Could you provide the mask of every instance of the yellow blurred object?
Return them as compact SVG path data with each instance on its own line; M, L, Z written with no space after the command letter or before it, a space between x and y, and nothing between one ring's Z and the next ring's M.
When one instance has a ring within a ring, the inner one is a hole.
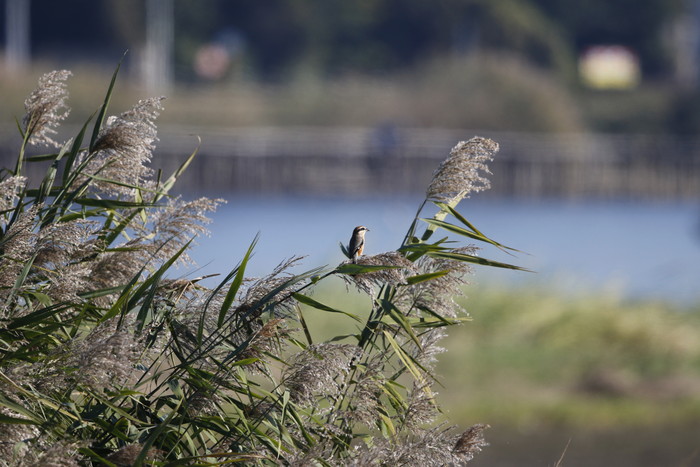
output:
M612 45L608 46L597 46L587 49L581 56L579 60L579 73L584 83L589 87L596 89L630 89L635 87L640 83L641 75L639 61L634 52L623 46Z

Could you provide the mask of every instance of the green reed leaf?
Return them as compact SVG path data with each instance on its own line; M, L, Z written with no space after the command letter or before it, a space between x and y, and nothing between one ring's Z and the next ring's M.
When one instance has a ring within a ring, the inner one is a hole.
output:
M89 145L89 151L93 152L97 140L103 124L112 96L118 73L126 55L126 51L114 71L103 102L96 119Z
M466 254L447 251L432 251L425 254L432 257L449 259L492 267L510 269L531 272L530 270L517 266L509 264L491 260L481 257Z
M259 239L259 233L255 237L252 241L239 265L237 267L237 272L225 297L220 310L217 321L218 327L223 324L226 314L230 308L240 287L243 282L246 267L257 243Z
M340 265L332 272L339 274L353 275L366 273L389 269L401 269L401 266L379 265L366 265L350 263Z
M341 310L333 308L329 306L323 304L307 296L300 293L293 293L292 297L302 304L306 305L319 310L333 313L337 313L342 314L349 317L358 322L362 321L359 317L351 313Z

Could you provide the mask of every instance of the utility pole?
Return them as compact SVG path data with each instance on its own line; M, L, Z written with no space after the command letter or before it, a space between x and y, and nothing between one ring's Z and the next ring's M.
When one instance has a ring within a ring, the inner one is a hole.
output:
M9 72L19 72L26 68L29 62L30 52L30 26L29 22L30 4L30 0L5 0L5 29L6 33L5 42L5 63L6 67Z
M677 85L689 89L695 89L700 79L700 0L687 1L686 10L676 17L670 25L668 37L671 47L671 54L674 66L674 78Z
M170 89L173 80L172 71L172 64L174 35L173 0L146 0L146 41L145 48L142 58L142 75L143 82L149 92L166 92Z

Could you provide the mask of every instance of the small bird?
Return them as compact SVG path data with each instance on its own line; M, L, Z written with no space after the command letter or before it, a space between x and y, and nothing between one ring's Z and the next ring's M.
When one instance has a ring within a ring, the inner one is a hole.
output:
M358 226L354 228L353 233L348 246L348 252L353 263L355 262L356 258L362 255L364 250L365 242L365 233L370 230L363 226Z

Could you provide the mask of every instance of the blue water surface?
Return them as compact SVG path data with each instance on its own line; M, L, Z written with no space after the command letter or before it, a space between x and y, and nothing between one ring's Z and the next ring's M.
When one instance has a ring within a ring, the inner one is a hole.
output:
M488 285L536 284L568 291L612 291L633 299L659 299L688 302L700 299L700 206L690 202L590 201L487 199L472 198L462 201L458 210L490 238L524 252L510 256L493 247L485 246L480 253L484 257L516 264L535 272L529 273L481 267L476 268L472 283ZM248 270L249 275L259 276L269 273L280 261L295 255L306 255L302 266L296 272L324 265L335 265L345 259L337 243L348 241L355 225L368 226L366 254L374 254L395 249L400 245L422 199L415 197L375 197L340 199L288 196L263 196L224 196L229 202L212 215L211 236L200 238L191 255L201 268L182 270L183 275L195 276L212 273L227 273L238 264L258 232L260 237Z

